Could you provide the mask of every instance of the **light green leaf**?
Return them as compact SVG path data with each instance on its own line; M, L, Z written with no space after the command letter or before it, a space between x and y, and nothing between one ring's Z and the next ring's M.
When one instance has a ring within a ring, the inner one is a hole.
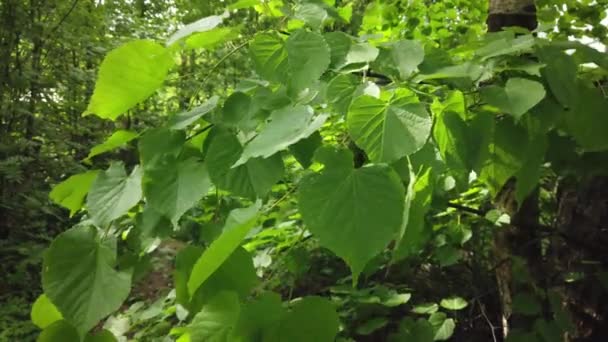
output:
M227 7L228 10L235 10L253 7L254 6L260 4L260 0L240 0L232 4Z
M284 342L308 342L312 341L319 342L333 342L339 330L339 319L335 309L330 301L321 297L311 296L303 299L295 303L291 311L285 317L278 330L278 337L275 341Z
M241 311L239 299L236 293L225 291L218 294L211 299L193 319L188 328L191 342L230 342L230 336L233 328L236 324Z
M271 190L272 186L280 180L284 172L283 162L280 153L278 153L266 159L262 158L257 158L249 159L246 163L233 168L230 167L239 159L243 150L241 144L235 135L224 129L215 130L207 150L206 161L211 179L216 186L224 190L230 191L236 195L253 198L259 197L263 197Z
M133 169L131 175L127 176L122 162L116 162L111 164L107 170L100 173L93 183L87 197L87 208L93 222L100 227L105 228L114 220L120 217L139 202L142 197L141 183L142 175L141 169L137 166Z
M451 298L446 298L442 299L440 303L441 307L442 307L449 310L461 310L467 307L468 305L467 301L460 297L449 297Z
M146 170L143 184L146 197L149 205L157 212L168 218L175 225L184 213L198 202L207 192L211 184L211 182L205 165L194 158L190 158L186 160L177 160L173 157L169 156L151 168Z
M422 74L415 77L414 80L415 82L419 82L427 80L440 79L469 78L472 82L478 80L481 76L484 70L481 65L470 62L465 62L465 63L457 65L443 67L439 69L435 70L429 74Z
M49 196L52 201L70 210L70 217L74 215L77 211L81 209L85 198L91 186L99 174L99 170L92 170L83 173L74 175L62 182L54 186Z
M421 303L423 304L416 305L411 311L417 314L431 314L436 313L439 307L436 303Z
M291 145L309 136L320 128L328 117L324 114L315 116L311 106L295 105L297 106L287 106L272 112L269 119L270 120L257 136L246 145L240 158L232 167L236 167L245 163L251 158L261 157L267 158L287 148Z
M116 261L116 239L110 235L102 239L94 227L77 227L66 231L55 238L45 253L43 261L42 281L44 292L60 311L64 318L76 327L81 336L91 329L103 318L118 309L129 294L131 282L131 274L123 272L117 272L114 268Z
M31 319L34 324L39 328L44 329L55 322L63 319L63 317L55 306L48 298L45 294L41 294L34 303L31 310Z
M139 134L135 132L124 130L119 130L115 132L102 143L95 146L91 149L88 155L85 160L89 160L95 156L96 156L123 146L127 143L134 139L138 137Z
M424 49L419 41L405 40L401 40L383 45L376 61L374 64L375 69L380 72L392 75L402 80L407 79L417 68L424 60Z
M354 283L369 260L382 251L394 237L401 225L404 201L404 188L399 178L389 167L381 165L370 165L355 170L352 166L352 154L343 150L330 152L320 149L317 153L317 159L325 164L325 168L322 172L307 176L300 183L298 196L299 208L307 228L320 240L320 244L329 249L347 262L352 270Z
M492 33L498 37L489 41L483 46L475 51L477 55L482 57L483 60L503 55L514 55L529 51L535 46L535 38L531 35L519 35L516 38L514 32L500 32L498 33Z
M77 330L65 320L61 320L55 322L49 326L44 329L38 337L36 341L39 342L81 342L81 339L79 335Z
M249 231L254 226L262 202L259 202L249 207L231 211L224 227L223 232L204 252L194 266L188 282L188 290L191 295L216 271L241 243Z
M177 31L167 40L166 45L169 46L183 38L187 37L194 33L208 31L213 29L223 22L223 20L229 16L227 12L222 15L216 15L205 17L187 25Z
M322 25L324 21L328 18L328 14L322 7L317 4L309 2L299 4L295 6L294 15L295 18L303 21L307 24L313 29L318 30Z
M186 39L186 45L185 43L187 49L211 49L222 43L230 41L236 39L239 35L239 27L222 27L220 28L215 28L208 31L196 33L193 34Z
M219 98L216 96L212 96L211 98L201 105L188 112L184 112L173 115L169 120L168 125L171 129L184 129L190 125L203 116L214 110L217 106Z
M107 54L101 65L94 92L87 109L83 115L94 114L105 119L115 120L119 116L154 93L162 84L174 63L173 59L168 50L153 41L145 40L136 40L125 44Z
M365 95L353 100L347 118L348 131L357 145L364 149L372 161L390 163L419 150L425 143L430 133L432 121L425 108L420 103L396 104L389 104L379 99Z
M436 312L429 317L429 322L432 325L435 332L434 341L441 341L448 340L453 334L455 327L455 323L453 319L447 317L444 313L440 312Z
M544 98L546 93L541 83L521 78L511 78L507 81L505 89L496 86L490 87L481 92L483 97L489 104L497 107L503 111L513 115L516 120L520 119L522 115L526 113L536 105Z

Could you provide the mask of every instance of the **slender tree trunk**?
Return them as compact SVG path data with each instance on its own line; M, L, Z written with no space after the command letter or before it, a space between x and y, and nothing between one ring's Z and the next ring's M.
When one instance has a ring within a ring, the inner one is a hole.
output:
M510 215L513 223L507 228L499 230L495 235L494 248L495 261L500 264L495 271L502 312L501 318L502 334L504 338L508 337L510 325L522 326L526 321L518 321L516 317L512 317L512 305L513 295L515 291L513 277L513 256L520 257L526 260L537 260L540 256L540 246L534 228L538 226L538 191L534 191L532 195L522 203L518 211L515 199L515 181L509 181L495 200L497 206ZM537 26L536 9L533 0L490 0L487 22L488 32L497 32L509 27L522 27L532 31Z

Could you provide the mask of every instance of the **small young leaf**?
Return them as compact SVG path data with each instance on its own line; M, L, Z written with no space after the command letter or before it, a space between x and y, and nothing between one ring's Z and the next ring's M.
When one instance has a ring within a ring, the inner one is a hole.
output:
M70 210L70 217L74 215L77 211L81 209L85 198L90 189L91 186L97 177L100 171L98 170L92 170L83 173L74 175L62 182L54 186L49 196L52 201Z
M123 146L132 140L138 137L139 134L134 132L123 130L119 130L115 132L102 143L92 147L88 155L85 160L89 160L95 156L96 156Z
M45 294L41 294L34 303L32 307L31 314L31 319L34 324L39 328L44 329L55 322L63 319L63 317L55 306L48 298Z
M467 307L468 305L467 301L460 297L449 297L451 298L446 298L442 299L440 303L441 307L442 307L449 310L461 310Z

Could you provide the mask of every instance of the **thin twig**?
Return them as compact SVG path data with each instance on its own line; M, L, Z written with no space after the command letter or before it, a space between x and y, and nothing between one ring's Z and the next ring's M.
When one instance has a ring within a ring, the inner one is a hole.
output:
M71 5L71 6L58 23L49 31L48 36L54 34L74 10L79 0L74 0Z
M494 342L497 342L497 338L495 332L496 327L493 324L487 315L484 308L482 303L477 299L477 303L480 309L480 311L482 315L485 319L490 329L492 336Z
M244 47L248 45L250 41L249 40L239 45L225 55L213 66L207 72L207 76L202 80L200 85L192 97L189 106L190 110L194 104L194 100L197 94L201 91L203 87L207 82L215 70L232 55Z
M452 202L448 202L447 205L448 207L460 210L461 211L474 214L480 216L484 217L485 216L485 212L481 210L474 208L469 207L459 204Z
M186 141L188 141L201 134L212 128L215 125L211 124L208 124L208 125L199 130L195 132L186 139Z

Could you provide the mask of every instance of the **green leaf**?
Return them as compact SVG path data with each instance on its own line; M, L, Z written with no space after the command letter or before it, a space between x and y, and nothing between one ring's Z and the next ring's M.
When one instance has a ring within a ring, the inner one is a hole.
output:
M572 57L567 55L555 47L546 46L535 49L541 62L547 65L543 68L542 73L548 84L550 89L554 96L563 106L572 108L578 106L579 101L578 97L577 78L577 66Z
M45 294L41 294L34 303L31 310L31 319L34 324L39 328L44 329L55 322L63 319L63 317L55 306L48 298Z
M386 44L381 49L377 59L373 67L380 72L392 75L402 80L407 79L417 68L424 60L424 49L418 41L406 40L402 40Z
M518 206L521 206L529 194L535 189L539 182L541 176L542 166L545 160L545 155L548 145L547 137L543 134L530 139L525 150L523 164L520 170L515 175L516 179L515 196Z
M440 303L441 307L442 307L449 310L461 310L467 307L468 305L467 301L464 299L460 297L449 297L451 298L446 298L442 299Z
M218 294L211 299L193 319L188 328L191 342L230 342L230 335L233 328L236 324L241 311L239 299L236 293L225 291Z
M580 85L577 92L578 94L579 104L570 110L565 112L562 118L562 122L564 130L571 135L580 146L587 151L592 152L603 151L608 150L608 121L606 118L606 108L608 108L608 100L601 94L600 90L584 85Z
M411 311L417 314L431 314L436 313L439 307L436 303L421 303L423 304L416 305Z
M429 317L429 322L432 325L435 332L434 340L439 341L448 340L453 334L455 326L454 320L450 318L448 319L444 313L440 312L436 312Z
M398 333L393 335L389 338L389 342L415 341L416 342L433 342L435 334L434 333L433 326L426 320L421 318L415 321L411 318L407 317L400 323Z
M106 330L102 330L101 332L94 334L88 334L85 338L84 342L115 342L119 341L116 338L110 331Z
M266 159L260 158L249 159L246 163L233 168L230 167L238 160L242 153L243 148L236 136L227 130L220 129L214 131L213 137L210 141L205 160L208 166L210 178L218 188L229 191L237 195L252 198L259 198L263 197L271 190L272 186L280 180L284 172L283 162L280 153L278 153Z
M323 114L315 116L311 106L295 105L297 106L287 106L272 112L269 119L270 120L257 136L246 145L240 158L232 167L236 167L246 163L249 159L258 157L267 158L287 148L291 145L311 135L321 127L327 118L327 115Z
M213 96L203 104L197 107L190 111L186 112L179 113L174 115L169 119L168 126L172 129L184 129L196 121L203 116L214 110L217 106L219 97Z
M288 313L282 305L281 298L278 294L271 292L263 294L258 298L251 302L245 304L242 308L238 323L235 328L234 335L235 339L242 342L253 341L260 338L264 341L270 340L271 335L277 330L282 318Z
M222 111L222 123L228 126L232 127L236 127L247 117L250 110L250 106L252 105L252 100L250 96L244 93L240 92L235 92L226 99Z
M369 320L364 323L363 323L357 327L356 332L359 335L364 335L364 336L372 334L373 332L378 330L384 327L389 323L389 319L385 317L377 317Z
M489 138L489 145L482 158L483 163L479 177L488 187L492 196L496 196L506 182L518 172L523 165L522 153L525 149L527 144L528 138L525 130L518 126L510 120L499 120L492 128L487 131Z
M260 202L246 208L232 210L223 229L223 233L209 246L198 260L194 266L188 282L188 290L191 295L211 276L237 248L250 230L256 222L261 204Z
M428 234L425 230L425 217L431 205L433 191L432 168L427 168L421 176L416 177L412 174L410 177L410 183L414 186L409 186L406 201L401 230L400 238L397 242L393 258L399 260L418 251L422 246Z
M462 171L467 172L473 168L473 160L469 148L473 143L470 138L469 132L469 128L465 122L458 113L451 111L444 111L436 115L436 119L433 131L433 137L441 154L442 158L451 169L457 171Z
M269 81L279 82L285 79L289 69L287 53L284 40L278 34L272 33L258 33L250 44L249 49L251 58L254 64L254 68L257 74Z
M206 166L194 158L190 158L186 160L178 160L169 156L145 171L145 175L143 183L146 197L149 205L157 212L168 218L175 225L184 213L198 202L207 193L211 183Z
M358 146L364 149L372 161L390 163L419 150L425 143L431 131L432 121L423 105L419 103L409 103L389 104L379 99L365 95L357 98L351 104L347 119L348 131Z
M182 148L186 141L186 135L184 131L180 130L176 131L165 128L160 128L147 131L139 140L138 149L141 163L145 169L153 166L164 159L168 154L174 157L178 157L182 150Z
M99 174L98 169L89 171L71 176L64 181L54 186L49 196L52 201L70 210L70 217L74 215L77 211L81 209L85 198L91 186Z
M316 132L304 139L303 139L289 147L290 152L293 154L296 159L304 168L308 168L312 164L315 151L322 145L322 138L319 132Z
M535 316L540 314L542 309L541 305L536 296L526 292L521 292L515 294L513 298L513 312L529 316Z
M174 63L173 59L168 50L153 41L145 40L136 40L125 44L107 54L101 65L94 92L84 115L93 114L105 119L115 120L119 116L154 93L162 84Z
M91 149L88 155L85 160L89 160L95 156L96 156L123 146L132 140L138 137L140 135L135 132L124 130L119 130L115 132L102 143L95 146Z
M513 115L516 120L520 119L522 115L526 113L541 101L545 97L546 93L541 83L521 78L510 78L507 82L505 88L494 86L488 88L482 91L482 96L487 102L503 111Z
M440 79L446 79L465 78L474 81L478 80L481 76L484 70L481 65L470 62L466 62L458 65L446 66L433 71L432 73L419 75L414 78L414 82L419 82L427 80Z
M100 173L93 183L87 197L87 208L93 222L100 227L105 228L114 220L120 217L126 213L139 202L142 197L141 183L142 177L141 169L137 166L133 169L131 175L127 176L122 162L113 162L107 170Z
M330 51L324 39L320 34L314 33L301 29L290 35L286 42L277 35L269 33L257 34L250 46L250 52L256 72L261 76L269 81L280 82L288 86L291 95L296 95L301 91L311 86L326 70L330 62Z
M351 103L358 86L361 85L361 80L355 76L350 74L340 74L331 80L328 84L326 92L326 96L329 103L332 104L336 111L342 115L346 114Z
M312 341L325 342L333 342L339 330L339 319L335 309L331 303L326 299L320 297L312 296L306 297L295 303L291 311L286 315L279 328L277 341L284 342L308 342Z
M347 55L353 42L352 38L344 32L338 31L334 31L323 34L327 43L330 48L330 67L334 69L339 70L344 64Z
M44 329L38 337L36 341L39 342L81 342L81 339L79 335L77 330L65 320L61 320L55 322L49 326Z
M102 239L98 234L96 229L91 227L77 227L66 231L55 238L45 253L43 261L42 282L44 292L60 311L65 319L76 327L81 336L91 329L103 318L118 309L129 294L131 282L131 274L123 272L119 272L114 269L116 262L116 239L110 235Z
M329 249L347 262L352 270L354 283L369 260L382 251L394 237L401 225L404 201L404 189L398 176L389 167L381 165L371 165L357 169L352 168L352 153L343 150L330 152L319 149L317 153L317 159L325 164L324 170L320 173L308 175L300 183L298 196L299 208L307 228L320 240L320 244ZM350 239L343 239L346 235Z
M180 40L193 34L193 33L202 32L208 31L213 29L223 22L224 18L229 17L227 12L222 15L216 15L205 17L187 25L177 31L167 40L166 45L169 46Z
M292 93L296 94L300 91L309 87L323 74L329 65L330 61L330 51L324 39L320 34L309 32L305 30L298 30L287 39L285 47L288 55L289 70L288 81L289 87Z

